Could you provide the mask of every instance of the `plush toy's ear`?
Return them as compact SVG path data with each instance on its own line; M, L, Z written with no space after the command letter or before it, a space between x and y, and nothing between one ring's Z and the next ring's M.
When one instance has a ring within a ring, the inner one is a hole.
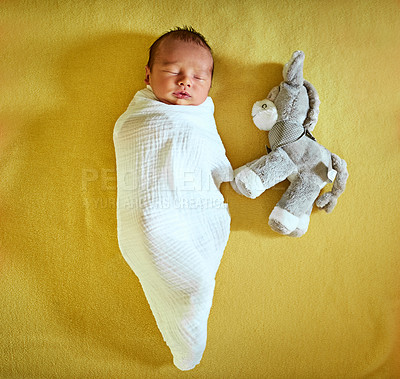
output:
M303 85L303 66L305 55L303 51L298 50L293 53L290 61L286 63L283 69L283 75L284 81L290 84L295 85Z
M272 101L265 99L264 100L258 101L253 105L252 112L253 122L260 130L269 131L276 122L278 116L276 107Z

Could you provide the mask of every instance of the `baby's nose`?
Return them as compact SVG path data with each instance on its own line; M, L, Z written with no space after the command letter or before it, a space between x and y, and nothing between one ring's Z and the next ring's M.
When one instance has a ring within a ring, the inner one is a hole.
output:
M180 78L179 82L179 86L184 86L189 87L191 86L191 82L189 77L182 77L184 78Z

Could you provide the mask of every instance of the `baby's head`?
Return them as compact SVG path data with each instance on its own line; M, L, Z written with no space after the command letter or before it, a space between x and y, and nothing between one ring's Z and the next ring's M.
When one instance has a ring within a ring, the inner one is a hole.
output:
M163 103L175 105L201 105L206 99L210 90L213 71L213 59L211 49L203 36L192 28L183 27L185 28L177 28L159 37L152 45L149 52L149 58L146 68L146 74L145 83L151 86L156 97Z

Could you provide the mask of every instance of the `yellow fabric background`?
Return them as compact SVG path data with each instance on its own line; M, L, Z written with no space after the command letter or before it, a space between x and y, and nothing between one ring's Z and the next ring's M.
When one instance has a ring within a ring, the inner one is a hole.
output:
M277 1L224 0L160 1L19 1L7 0L0 3L0 83L0 378L400 378L399 206L400 168L400 2L387 0ZM255 200L240 197L225 183L222 188L232 214L232 232L218 275L213 307L210 315L208 344L201 365L186 374L173 367L171 354L159 333L138 281L121 256L117 245L115 206L116 193L115 160L112 133L116 119L125 110L134 93L142 88L148 47L155 38L173 26L191 24L206 36L215 52L215 75L211 94L215 102L217 126L234 168L263 154L268 135L253 126L249 112L254 101L262 99L281 79L281 68L296 48L306 52L304 76L315 85L321 98L320 117L314 134L320 143L347 160L350 176L346 191L331 215L314 209L308 233L299 240L280 236L269 229L266 220L288 183L281 183Z

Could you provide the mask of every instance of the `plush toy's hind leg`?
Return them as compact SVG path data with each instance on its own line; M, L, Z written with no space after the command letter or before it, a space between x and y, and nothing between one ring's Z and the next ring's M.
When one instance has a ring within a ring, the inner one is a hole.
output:
M286 235L297 236L301 236L307 231L312 205L320 191L319 186L312 182L299 177L291 183L289 187L273 210L269 218L269 224L272 229L277 232Z
M305 213L299 217L299 221L297 226L295 230L289 234L289 236L294 237L300 237L306 233L307 232L310 219L310 215L312 210L312 206L307 213Z

